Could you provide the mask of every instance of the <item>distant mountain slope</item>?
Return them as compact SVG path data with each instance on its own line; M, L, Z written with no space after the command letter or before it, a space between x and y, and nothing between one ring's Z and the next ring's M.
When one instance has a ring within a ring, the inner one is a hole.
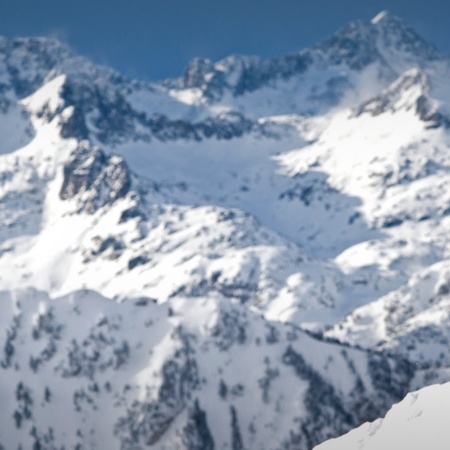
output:
M335 104L350 86L354 79L351 73L360 73L370 66L376 66L384 77L399 75L411 67L419 67L442 58L434 46L426 42L412 29L400 19L384 11L370 22L356 21L349 24L333 35L309 49L278 58L263 60L255 56L233 55L215 63L209 60L197 58L190 63L182 77L176 80L166 80L165 85L175 90L192 92L192 98L209 103L225 103L234 102L241 105L245 104L246 98L257 91L266 88L265 93L267 105L271 103L270 88L279 88L287 81L291 81L296 78L303 83L298 85L306 94L310 88L309 97L299 99L312 101L310 105ZM288 103L284 108L290 108Z
M368 348L384 349L390 352L407 356L416 363L449 367L450 361L448 354L448 348L450 340L449 306L449 261L445 260L415 274L405 285L374 302L357 309L342 322L336 325L325 334L329 337L333 337L346 342Z
M412 367L401 360L389 360L378 354L358 351L316 341L294 327L272 324L219 296L202 297L197 299L175 298L164 305L156 305L147 298L130 299L120 304L89 291L81 291L51 301L44 293L28 290L0 294L2 308L0 342L0 395L2 399L0 437L1 448L80 448L141 449L153 446L160 449L210 449L215 448L304 449L347 430L363 421L375 418L406 393L413 373Z

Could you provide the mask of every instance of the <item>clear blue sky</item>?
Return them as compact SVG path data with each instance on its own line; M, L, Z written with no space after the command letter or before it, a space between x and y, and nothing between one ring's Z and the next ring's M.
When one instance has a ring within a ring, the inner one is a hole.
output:
M189 60L196 56L207 57L216 60L233 53L256 54L264 57L280 55L302 49L333 33L338 28L355 19L370 19L383 9L387 9L406 20L424 37L435 44L445 53L450 53L450 2L446 0L390 0L308 0L111 0L0 0L0 34L8 37L19 36L51 36L59 38L67 43L78 52L98 62L107 64L132 77L151 80L180 75Z

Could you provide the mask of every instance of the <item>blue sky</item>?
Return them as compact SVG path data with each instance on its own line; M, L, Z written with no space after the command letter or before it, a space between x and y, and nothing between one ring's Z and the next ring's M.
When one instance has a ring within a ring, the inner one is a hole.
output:
M265 57L280 55L302 49L333 33L337 29L353 19L370 19L382 10L387 9L403 18L428 40L436 44L443 52L450 53L450 34L448 30L448 20L450 16L450 2L446 0L430 0L426 2L415 0L344 0L340 2L335 0L152 0L0 0L0 34L8 37L17 36L36 36L43 35L56 37L64 41L77 51L100 63L108 64L132 77L153 80L180 75L188 61L196 56L207 57L216 60L233 53L256 54Z

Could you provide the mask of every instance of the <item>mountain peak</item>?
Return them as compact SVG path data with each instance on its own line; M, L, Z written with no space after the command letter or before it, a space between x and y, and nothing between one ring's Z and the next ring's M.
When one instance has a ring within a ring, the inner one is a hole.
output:
M370 23L371 27L378 36L377 40L379 49L385 58L388 57L386 53L390 53L391 65L396 66L399 62L399 57L407 62L410 67L412 62L415 61L414 65L421 65L427 61L432 61L441 58L440 54L435 46L427 41L404 20L387 11L383 11L374 17ZM407 68L400 65L400 71L403 71Z
M418 34L405 20L398 16L392 13L388 10L384 10L379 13L370 21L370 25L376 29L387 32L391 33L395 32L401 34L410 33L414 34L417 39L424 40Z
M19 99L29 96L44 84L54 78L62 74L77 77L82 80L88 80L92 81L104 79L116 84L126 78L108 67L94 64L88 59L75 53L68 45L54 38L42 37L24 37L12 38L0 37L0 70L8 75L9 84Z
M371 20L371 24L375 25L376 24L382 21L391 20L389 19L393 17L392 15L388 10L384 10L379 13Z
M354 21L339 30L331 36L313 47L327 53L328 62L334 64L340 64L344 63L352 69L360 70L377 61L388 69L393 71L397 76L413 67L421 67L428 62L442 58L434 45L427 42L412 28L403 20L387 11L382 11L369 22L359 21Z

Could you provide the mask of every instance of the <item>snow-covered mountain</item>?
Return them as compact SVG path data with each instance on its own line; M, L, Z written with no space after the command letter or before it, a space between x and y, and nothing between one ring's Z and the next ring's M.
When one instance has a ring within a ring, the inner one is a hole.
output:
M424 448L432 448L436 450L442 450L447 449L450 438L448 426L450 385L446 384L427 387L407 395L403 401L393 407L384 418L371 423L367 423L343 436L326 442L316 447L315 450L376 450L388 448L402 448L412 450L420 450Z
M56 41L42 38L0 39L0 286L6 313L2 327L4 355L0 394L25 417L23 388L16 388L18 376L39 409L22 429L0 428L0 442L7 448L36 440L50 448L80 444L82 448L99 448L98 441L135 449L147 443L169 448L249 448L307 448L382 414L411 388L450 378L448 371L448 286L450 185L450 61L398 18L383 12L370 22L355 21L310 49L267 61L253 56L232 56L218 62L195 59L180 78L153 83L130 80L106 67L97 66ZM46 390L35 360L40 358L65 403L79 390L89 406L74 411L72 432L79 427L82 439L63 435L63 428L51 427L59 404L35 400ZM164 362L187 357L176 327L188 330L190 344L198 356L198 381L165 393ZM228 327L242 316L246 339L243 345L207 354L214 341L211 323L224 314L225 335L237 333ZM277 366L273 398L290 398L288 406L256 400L266 357ZM121 364L118 385L99 394L89 393L95 377L105 384L113 376L118 341L127 343L133 361ZM43 311L54 311L58 336L44 345L32 336L42 303ZM224 386L247 385L245 400L217 398L212 373L222 375ZM103 335L96 322L82 327L99 314L128 325L90 345L90 333ZM81 348L78 364L92 364L92 377L86 382L82 371L62 377L74 344ZM261 336L265 326L281 335L299 334L307 345L295 349L287 337L274 346ZM147 329L141 319L149 314L160 318L161 327ZM96 436L87 437L100 414L112 408L102 421ZM318 413L311 404L325 394L331 401ZM93 304L77 316L70 304ZM218 427L222 420L232 424L232 437ZM354 401L359 396L372 407L370 414ZM11 341L21 342L12 364ZM6 424L16 411L13 406L4 410ZM414 375L408 360L423 369ZM377 377L370 375L374 365L382 368ZM140 310L135 304L137 298L146 298ZM169 404L154 403L167 394ZM184 432L197 434L191 442ZM256 369L249 379L248 366Z
M2 294L1 338L4 343L0 361L2 377L0 442L3 448L77 448L140 449L149 446L164 449L186 448L193 449L233 448L286 449L306 448L345 431L365 420L373 420L406 393L413 373L411 365L401 360L387 359L379 354L350 349L318 341L293 326L270 323L242 306L234 305L222 296L187 298L175 297L163 305L155 305L151 299L141 297L119 304L90 291L78 291L62 298L51 299L45 294L30 290Z
M449 263L447 259L414 274L406 284L376 301L358 308L343 321L324 333L328 336L366 348L373 348L386 350L392 353L405 355L412 361L423 365L450 367L448 351L450 339L449 306Z

